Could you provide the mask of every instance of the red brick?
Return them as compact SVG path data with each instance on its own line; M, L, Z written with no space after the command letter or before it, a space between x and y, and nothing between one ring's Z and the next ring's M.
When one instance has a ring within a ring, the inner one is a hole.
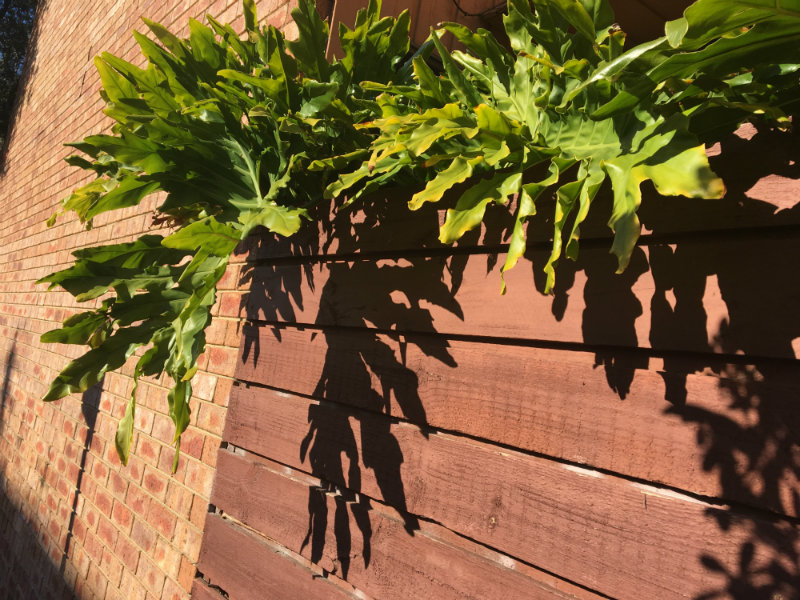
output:
M90 532L87 532L85 538L85 542L84 546L88 555L94 562L99 563L102 557L103 545L98 537Z
M119 468L122 464L120 460L115 446L109 445L106 452L106 459L113 468Z
M98 524L97 535L103 541L107 547L112 549L115 547L118 534L118 532L114 524L109 520L102 518Z
M147 592L142 582L136 578L134 573L123 571L122 580L120 587L120 591L124 598L128 600L146 600Z
M119 499L124 499L127 492L128 482L118 473L112 472L109 477L108 481L110 490L115 497Z
M106 577L99 567L100 561L98 560L97 562L90 565L87 580L88 585L92 592L94 597L101 598L105 598L105 593L108 583L108 581Z
M165 576L157 566L145 556L143 554L140 558L137 570L137 575L144 584L145 588L159 599L164 585Z
M108 549L103 551L103 557L101 563L101 568L107 575L110 587L117 588L120 584L123 566L121 561Z
M190 561L194 562L198 561L200 544L202 536L202 530L191 525L183 521L178 521L172 541L174 547L189 558Z
M189 461L187 465L187 471L185 481L186 486L190 489L208 499L210 495L214 472L211 468L204 464L196 461Z
M179 518L185 519L189 518L193 500L194 494L183 486L172 480L168 487L165 503L175 515Z
M158 462L159 455L161 448L160 444L153 440L142 435L140 435L136 449L137 456L146 462L152 465L156 465Z
M158 500L163 501L166 493L167 477L161 473L149 467L145 468L145 474L143 480L143 485L144 489L151 493Z
M226 410L225 408L209 402L202 402L198 408L197 427L218 436L222 435Z
M237 349L215 346L217 347L211 347L207 350L208 360L208 370L213 373L221 375L229 376L233 375L236 364L238 353Z
M152 437L166 445L170 445L171 444L175 434L175 426L168 416L155 414L152 430Z
M174 532L177 519L175 515L165 506L156 502L151 502L149 511L147 517L147 521L156 531L167 539L171 539Z
M220 319L214 319L210 325L205 329L206 341L209 344L223 344L226 336L227 326L227 321Z
M214 470L216 467L218 455L221 442L221 439L220 439L210 435L205 438L202 456L201 458L202 462L206 464Z
M143 516L147 514L150 500L146 493L140 488L134 485L130 485L126 495L126 506L138 515Z
M182 435L180 449L181 453L198 459L202 458L204 441L205 437L203 433L193 427L189 427Z
M96 528L98 520L98 512L93 508L89 507L87 504L83 516L88 527L93 532Z
M195 577L197 572L195 566L184 556L182 555L179 573L178 582L181 588L186 592L190 592Z
M231 347L238 348L241 337L241 320L229 320L224 345Z
M235 292L220 292L219 307L219 317L239 317L242 310L242 295Z
M131 571L135 571L138 565L140 550L133 543L123 536L119 536L115 549L115 554L121 561L125 568Z
M109 471L106 465L99 461L95 461L92 468L92 475L97 481L100 485L105 485L108 475Z
M123 532L129 531L133 518L131 511L121 501L115 501L112 516L112 520L119 528Z
M73 538L79 542L83 544L85 536L87 530L86 525L81 518L76 517L73 522L72 533Z
M204 528L205 520L207 516L209 503L208 501L200 496L194 496L189 519L191 523L201 530Z
M105 516L110 517L112 512L113 502L111 495L101 489L97 489L94 496L94 501L99 511L103 513Z
M156 535L155 531L149 526L139 519L135 519L131 531L131 540L137 544L140 548L146 552L150 551L155 547Z
M187 596L186 592L175 582L169 578L165 580L164 587L161 596L161 600L184 600Z
M141 483L144 471L145 463L141 459L136 456L130 456L127 467L126 468L127 474L130 480L136 483Z

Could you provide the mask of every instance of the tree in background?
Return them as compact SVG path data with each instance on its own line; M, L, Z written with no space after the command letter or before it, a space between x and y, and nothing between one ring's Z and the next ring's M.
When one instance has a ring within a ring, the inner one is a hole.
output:
M8 130L17 86L22 72L28 41L33 26L35 11L38 0L0 0L0 148L3 144Z

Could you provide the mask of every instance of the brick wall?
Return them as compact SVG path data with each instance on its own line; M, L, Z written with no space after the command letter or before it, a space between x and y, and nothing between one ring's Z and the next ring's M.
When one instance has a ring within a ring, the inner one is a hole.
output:
M63 197L81 182L82 174L61 161L71 152L61 144L107 128L92 57L105 50L138 64L142 61L130 31L144 28L138 17L146 16L184 34L188 19L209 13L242 29L241 1L147 0L43 0L13 129L0 178L0 209L4 217L0 240L0 418L0 596L11 598L133 598L187 598L194 576L239 337L238 265L235 259L223 281L207 344L194 385L191 425L183 436L182 455L176 475L171 475L173 426L168 417L165 381L149 379L140 383L132 457L127 468L119 463L112 440L132 387L132 366L106 376L102 388L46 405L39 401L53 377L80 349L39 343L40 335L77 310L70 295L60 291L48 292L34 281L71 263L70 251L88 245L127 241L149 228L154 202L99 217L89 233L68 216L49 230L44 223ZM285 0L259 1L260 14L279 28L288 25L292 3Z

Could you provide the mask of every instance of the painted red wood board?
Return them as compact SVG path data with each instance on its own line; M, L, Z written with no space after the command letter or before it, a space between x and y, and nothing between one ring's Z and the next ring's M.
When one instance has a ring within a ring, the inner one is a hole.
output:
M666 489L519 452L461 436L424 430L383 416L261 389L250 407L232 405L225 437L230 443L380 501L408 515L406 524L413 529L415 520L422 516L466 537L593 590L618 598L678 598L706 593L726 586L725 571L735 572L741 563L740 552L749 552L750 568L769 570L769 589L790 590L796 582L800 539L794 524L691 497ZM251 491L254 471L247 476L231 479L226 486L239 485L230 493L251 498L250 506L257 506L265 491Z
M799 366L774 364L764 378L753 365L734 363L712 357L658 358L635 352L593 352L456 340L427 336L379 334L366 330L302 329L291 327L246 326L242 334L244 359L236 371L239 378L290 392L389 415L435 429L460 432L473 437L681 489L699 495L733 501L797 517L800 465L794 448L800 443ZM228 428L259 419L259 405L278 394L267 389L235 387L231 396Z
M508 600L552 600L569 598L598 599L595 595L457 535L434 523L419 521L416 529L409 531L402 514L376 501L338 493L317 479L252 455L243 456L222 450L219 455L219 474L212 500L216 507L350 583L369 596L382 599L433 598L440 600L478 600L491 597L501 589ZM264 497L270 498L268 511L263 508ZM240 484L248 482L245 490Z

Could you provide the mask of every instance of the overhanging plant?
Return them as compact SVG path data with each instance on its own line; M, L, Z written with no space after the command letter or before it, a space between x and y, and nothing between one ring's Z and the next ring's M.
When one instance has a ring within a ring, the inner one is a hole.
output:
M343 59L329 62L325 55L329 27L318 15L312 0L301 0L292 14L300 34L296 41L287 41L275 27L258 28L254 0L243 0L247 39L209 17L210 27L190 20L190 37L182 41L154 22L144 21L162 45L138 33L133 33L149 63L144 70L106 53L96 59L107 107L105 113L115 121L110 134L92 136L71 145L89 157L70 156L66 162L94 172L97 177L64 200L61 212L74 211L87 228L103 212L136 205L147 195L165 191L166 197L156 210L156 221L174 226L172 234L145 234L136 241L75 251L76 265L43 278L40 282L62 287L81 302L99 299L96 308L68 318L61 328L43 334L42 341L91 346L87 353L68 364L53 382L43 400L50 401L85 390L102 379L105 372L121 367L140 348L147 348L135 363L133 392L116 435L116 447L123 464L128 460L135 410L136 382L140 376L167 373L174 382L168 398L177 448L189 421L189 402L198 356L205 350L205 332L219 281L235 246L259 225L286 237L297 231L309 208L321 200L321 189L335 177L335 165L324 160L337 155L360 156L370 141L369 135L356 129L355 124L378 115L373 93L358 86L364 79L401 83L411 71L398 64L409 50L409 13L380 20L380 1L359 12L354 30L340 30Z
M448 22L430 36L443 61L445 74L437 77L420 57L414 60L415 86L363 84L381 92L382 118L357 127L376 131L369 157L328 187L328 196L354 195L402 165L405 172L428 183L408 203L413 211L427 202L438 202L455 184L469 183L441 227L440 241L451 244L482 221L488 203L506 204L516 196L515 222L503 271L512 268L525 251L525 221L536 213L536 199L551 190L556 194L552 251L544 269L547 275L545 293L552 291L556 263L562 255L577 258L580 228L599 189L607 179L613 190L613 205L608 224L615 234L611 250L618 258L619 271L625 269L641 229L636 213L641 201L640 184L649 180L661 194L719 199L725 187L708 166L704 145L754 114L766 115L781 127L789 121L784 108L798 104L798 69L800 61L800 1L776 3L764 0L699 0L686 10L684 18L667 23L665 36L629 49L607 0L534 0L535 11L527 0L509 0L504 24L510 47L504 47L486 30L471 31L462 25ZM439 40L444 31L453 34L468 50L449 53Z
M650 180L661 193L718 198L725 190L706 162L703 145L756 114L784 127L797 100L800 0L775 5L764 0L699 0L678 20L667 24L665 37L628 49L606 0L534 0L510 0L505 23L509 48L484 31L447 23L430 38L442 59L443 73L436 74L425 61L427 47L409 62L401 61L408 51L408 15L380 20L380 0L373 0L359 14L354 30L340 29L344 57L331 63L325 57L328 30L309 0L301 0L293 16L300 32L297 41L286 41L275 28L258 28L253 0L245 0L246 40L211 18L209 28L192 20L188 40L180 40L155 23L146 22L161 44L135 33L149 64L144 70L105 53L97 61L109 115L115 122L110 134L92 136L72 145L89 157L69 157L70 163L92 171L97 177L65 200L62 211L74 211L87 226L102 212L137 205L145 196L159 191L167 193L155 216L175 229L167 235L145 234L135 242L77 250L75 265L40 281L65 288L80 301L94 301L96 307L67 319L61 328L42 335L42 341L89 345L91 350L68 365L50 386L45 401L85 390L140 350L133 377L166 373L175 381L168 398L177 446L188 423L191 386L219 280L236 245L257 225L288 237L323 196L346 196L349 206L370 190L409 179L427 182L410 201L410 209L439 200L454 184L466 182L466 190L448 214L439 239L449 244L480 223L488 203L513 205L515 222L503 271L514 265L525 250L525 221L535 212L537 198L551 190L556 195L552 253L545 267L549 292L561 254L576 258L582 224L602 183L609 180L615 197L609 223L615 234L612 249L624 269L639 233L640 183ZM128 461L135 409L135 387L115 438L122 462ZM439 40L444 31L452 33L468 51L448 53Z

